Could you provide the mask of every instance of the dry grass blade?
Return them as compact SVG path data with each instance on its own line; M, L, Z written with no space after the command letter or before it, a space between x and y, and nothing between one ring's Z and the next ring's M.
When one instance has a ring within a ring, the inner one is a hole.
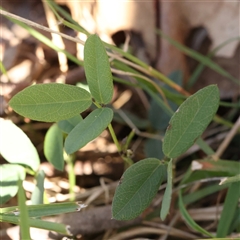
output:
M47 21L50 28L57 32L61 32L59 30L58 24L53 12L51 10L48 5L46 1L43 1L42 0L45 11ZM66 73L68 70L67 58L65 54L64 53L58 52L58 57L59 61L60 69L63 73ZM63 41L60 35L52 33L52 42L57 46L60 48L65 49L65 46Z
M140 226L142 227L132 228L128 230L117 234L113 236L111 236L109 240L117 240L132 239L136 237L145 235L150 234L152 234L160 236L160 235L168 233L170 236L176 237L184 239L192 239L196 237L196 236L185 232L180 230L171 228L172 229L168 232L168 229L161 229L158 227L144 227Z
M224 152L228 146L235 135L236 135L240 128L240 118L239 116L238 120L237 120L232 128L224 139L223 141L216 152L212 157L213 157L213 159L217 161Z

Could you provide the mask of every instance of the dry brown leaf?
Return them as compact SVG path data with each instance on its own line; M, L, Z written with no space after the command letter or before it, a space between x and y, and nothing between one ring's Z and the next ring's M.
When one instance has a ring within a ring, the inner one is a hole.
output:
M198 1L163 1L161 4L161 27L163 32L183 45L191 29L199 27L204 27L207 31L212 42L210 50L218 46L225 41L237 36L239 36L239 27L240 3L231 1ZM157 68L162 70L164 74L168 74L174 70L179 69L185 72L187 70L185 57L180 51L163 39L161 41L161 57L159 60ZM228 58L233 56L239 42L236 41L229 44L217 52L216 56L228 57Z

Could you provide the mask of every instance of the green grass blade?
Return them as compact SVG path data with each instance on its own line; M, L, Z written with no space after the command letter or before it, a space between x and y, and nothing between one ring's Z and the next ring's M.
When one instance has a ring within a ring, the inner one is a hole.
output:
M45 221L38 219L34 219L33 218L26 220L24 218L24 221L29 221L29 226L31 227L53 231L66 235L71 235L71 234L68 229L68 227L63 224L53 222ZM20 220L20 218L16 216L4 214L0 214L0 221L5 222L6 222L18 225ZM32 239L30 238L20 238L26 240Z
M22 186L22 182L20 179L18 182L19 191L18 189L18 201L20 213L20 219L19 217L20 223L19 221L21 232L20 230L21 238L22 239L27 240L31 240L30 233L30 223L28 214L28 210L26 205L26 201L25 192Z
M191 228L200 233L213 238L214 236L210 233L198 225L191 217L187 211L184 205L182 197L182 190L180 190L179 195L179 203L178 201L179 207L181 214L186 222Z
M187 205L195 202L209 195L219 191L228 187L228 185L219 186L218 184L214 184L203 188L194 192L183 196L183 200L184 204L188 204Z
M220 185L228 184L229 183L240 182L240 174L238 174L238 175L231 177L223 179L220 183Z
M240 230L240 208L239 206L235 212L235 215L229 230L229 233L232 233L235 229L239 234Z
M43 204L44 190L44 184L45 174L43 170L40 170L35 178L36 180L36 185L31 197L31 204L35 205L38 204Z
M76 202L67 202L63 203L45 204L32 205L29 205L27 206L28 212L30 218L38 218L48 216L57 215L65 213L80 211L82 208L86 207L86 205ZM15 216L18 211L19 213L19 209L18 205L13 207L1 208L1 213L7 213L8 216Z
M189 79L187 84L187 88L191 88L194 85L202 71L204 70L205 66L204 64L199 64L199 65L195 70ZM240 39L240 37L236 37L229 39L221 44L210 52L210 53L206 56L210 58L214 56L218 50L219 50L229 43L233 42L234 41L239 41Z
M75 212L79 211L83 208L87 206L86 205L76 202L67 202L65 203L60 203L48 204L32 205L28 206L29 216L32 217L39 217L48 216L57 215L65 213Z
M170 209L172 193L172 182L173 174L172 163L173 159L171 159L168 164L167 173L168 173L167 182L167 186L163 197L161 210L160 215L162 221L164 221Z
M217 237L226 237L228 234L231 227L232 220L234 219L234 215L237 207L240 196L240 182L235 182L237 183L232 183L229 188L224 202L224 205L219 222L217 228Z
M220 101L220 104L219 105L221 106L233 108L239 108L240 110L240 99L238 102L234 103L232 103Z
M211 147L201 138L198 138L196 141L196 143L201 149L202 150L208 155L213 155L215 153Z
M158 28L157 32L160 36L166 39L166 40L177 48L184 53L189 56L205 65L222 75L230 79L237 84L240 85L240 83L239 79L237 79L229 74L228 72L223 69L209 58L204 56L197 52L185 46L174 40L166 35L160 30Z

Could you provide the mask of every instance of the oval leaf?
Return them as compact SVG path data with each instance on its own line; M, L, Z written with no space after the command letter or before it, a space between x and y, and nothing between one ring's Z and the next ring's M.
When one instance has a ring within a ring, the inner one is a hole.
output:
M166 165L159 160L155 158L147 158L136 163L127 169L124 173L117 188L113 199L112 208L112 214L114 219L121 220L128 220L132 219L136 217L146 209L149 205L157 192L162 181L166 175Z
M109 108L100 108L102 109L97 109L92 112L82 121L70 132L65 141L65 151L69 154L70 154L76 151L84 146L89 142L98 137L109 124L111 121L113 117L113 111Z
M4 165L0 165L1 181L0 190L0 194L1 204L2 204L8 201L11 197L15 196L18 190L18 180L21 179L25 179L25 170L22 166L15 164L2 164Z
M200 137L203 132L206 128L212 119L218 108L219 102L219 93L218 89L216 85L211 85L200 90L193 95L188 98L179 108L174 114L171 119L163 141L163 150L164 154L170 158L174 158L177 157L183 153L194 144L195 140Z
M64 84L54 83L50 83L48 84L39 84L27 87L22 91L17 94L11 99L9 103L12 108L19 114L23 116L37 121L54 122L70 118L82 112L88 108L92 103L91 99L91 95L85 90L78 87L73 86Z
M62 131L58 128L57 124L53 124L49 129L46 134L44 142L44 153L48 161L57 169L61 171L62 171L64 166L63 149L63 135Z
M19 128L13 123L11 121L7 120L0 119L1 138L0 145L0 153L8 162L13 163L17 163L25 165L30 167L32 170L37 171L38 168L40 163L40 160L36 149L26 134Z
M113 80L109 62L107 54L104 46L100 39L97 35L92 35L88 37L88 38L85 44L84 51L84 64L85 72L90 91L93 97L98 103L102 104L106 104L110 102L112 98L113 92Z
M73 117L72 118L60 121L57 123L59 128L65 133L69 134L75 126L83 120L81 116L82 115L78 115Z

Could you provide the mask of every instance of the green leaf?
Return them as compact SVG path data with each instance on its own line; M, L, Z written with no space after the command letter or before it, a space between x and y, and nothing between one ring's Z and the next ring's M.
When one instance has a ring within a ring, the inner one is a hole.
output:
M233 222L235 212L237 208L239 199L240 197L240 182L234 182L236 183L232 183L229 188L224 202L224 205L219 222L217 228L217 237L225 237L229 234L229 230L231 226L232 220Z
M136 217L140 214L148 207L158 190L160 186L162 181L166 175L166 165L159 160L155 158L147 158L136 163L128 168L124 173L117 188L113 199L112 208L112 215L114 219L121 220L128 220L132 219Z
M76 151L81 148L94 139L100 135L103 131L109 124L111 121L113 117L113 111L109 108L100 108L102 109L97 109L92 112L82 121L70 132L65 141L65 145L64 146L67 153L70 154Z
M84 64L85 72L90 91L93 97L98 103L103 104L107 104L111 101L113 94L113 80L112 76L109 62L107 54L104 46L100 38L96 35L92 35L88 37L88 38L85 44L84 51Z
M183 200L184 204L188 204L187 205L198 201L198 200L206 198L209 195L224 189L228 187L228 185L224 185L212 184L214 185L207 186L195 191L190 193L183 196Z
M37 152L36 149L26 134L19 128L13 123L11 121L7 120L0 119L1 137L2 141L1 139L0 149L0 153L8 162L13 163L17 163L25 165L30 167L32 170L37 171L38 168L40 163L40 160Z
M31 240L30 233L30 226L29 221L28 210L26 204L26 199L25 192L22 185L22 181L20 179L18 182L19 191L18 189L18 201L20 213L20 219L19 219L21 239Z
M75 126L83 120L81 116L82 115L78 115L73 117L72 118L60 121L57 123L58 127L65 133L69 134Z
M36 180L36 185L31 197L31 204L35 205L38 204L43 204L44 188L44 186L45 174L43 170L40 170L35 178Z
M61 171L62 171L64 166L63 149L63 135L62 131L58 128L57 124L53 124L49 129L46 134L44 142L44 153L48 161L57 169Z
M167 182L167 186L163 197L161 210L160 215L162 221L164 221L169 211L171 203L172 189L172 182L173 174L172 163L172 159L171 159L168 164L167 172L168 174Z
M82 112L88 108L92 103L90 94L86 90L70 85L55 83L51 83L47 84L39 84L27 87L22 91L17 94L11 99L9 103L12 108L19 114L25 117L35 120L39 121L52 122L58 121L70 118Z
M164 154L170 158L174 158L180 155L193 145L197 138L201 136L201 135L208 125L212 119L218 108L219 102L219 93L218 89L216 85L211 85L200 90L196 93L188 98L184 102L174 114L171 119L164 138L163 145L163 150Z
M23 180L24 178L25 180L25 170L22 166L14 164L3 164L1 165L0 166L0 174L1 178L0 193L1 204L2 204L8 201L11 197L15 196L18 190L18 182L19 178Z

